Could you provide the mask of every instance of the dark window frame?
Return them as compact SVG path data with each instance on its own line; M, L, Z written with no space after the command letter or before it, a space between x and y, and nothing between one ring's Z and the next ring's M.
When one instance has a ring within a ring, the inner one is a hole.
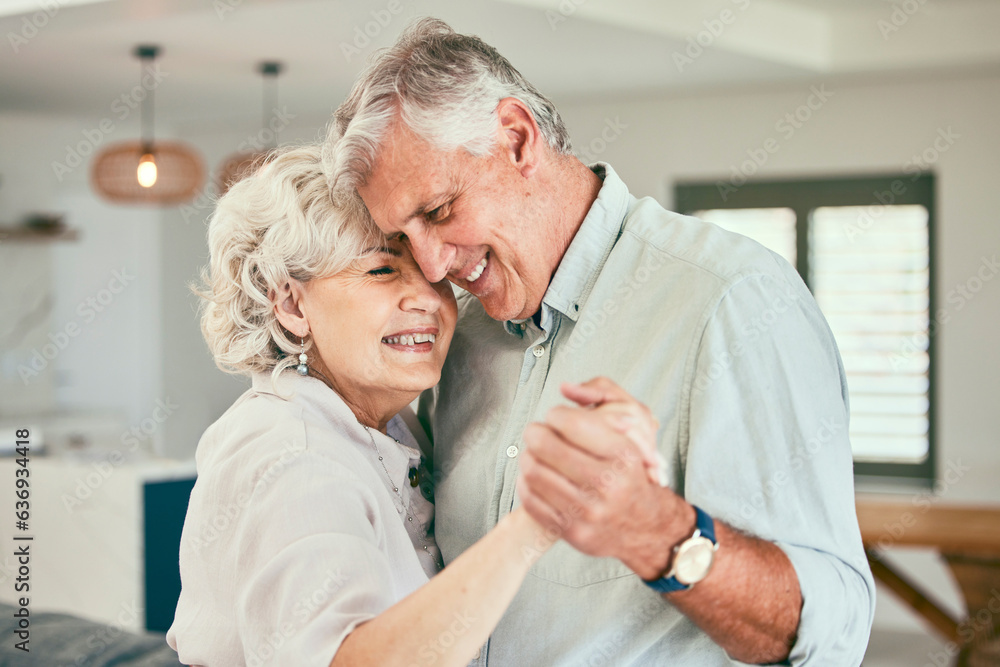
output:
M809 221L810 212L821 206L879 206L892 195L891 205L917 204L927 208L929 296L928 355L928 454L922 462L903 463L859 461L854 464L855 477L907 481L929 487L935 483L937 464L936 431L936 349L934 318L936 311L936 210L934 174L929 172L816 179L807 178L744 182L740 187L726 181L677 182L674 186L674 209L687 215L697 210L759 208L791 208L796 213L796 268L811 291Z

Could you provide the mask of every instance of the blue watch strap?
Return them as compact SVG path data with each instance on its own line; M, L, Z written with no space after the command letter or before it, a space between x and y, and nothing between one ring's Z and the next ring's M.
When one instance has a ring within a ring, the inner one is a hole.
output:
M691 585L682 583L673 576L666 576L659 579L651 581L643 580L646 585L660 593L668 593L690 589ZM708 514L696 506L692 505L696 513L696 528L699 534L707 538L714 544L716 544L714 528L714 522Z
M701 535L705 536L707 538L714 544L716 543L714 528L714 522L711 517L697 506L693 506L696 512L696 526L699 530Z

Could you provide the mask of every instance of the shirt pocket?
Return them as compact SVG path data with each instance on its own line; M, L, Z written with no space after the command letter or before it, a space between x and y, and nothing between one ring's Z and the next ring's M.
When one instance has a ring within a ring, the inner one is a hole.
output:
M577 588L625 577L636 577L635 573L618 559L612 558L597 558L583 554L564 541L559 541L531 568L529 575L559 585Z

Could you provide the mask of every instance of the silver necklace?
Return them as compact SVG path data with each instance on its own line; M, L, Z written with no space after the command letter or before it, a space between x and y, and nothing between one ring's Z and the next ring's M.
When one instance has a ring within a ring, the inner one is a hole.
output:
M393 490L400 502L409 523L414 523L413 515L409 512L409 508L403 497L388 471L386 467L382 456L370 428L366 425L362 424L369 436L376 453L379 461ZM430 553L428 546L425 544L421 546L425 552ZM399 445L399 441L392 438Z

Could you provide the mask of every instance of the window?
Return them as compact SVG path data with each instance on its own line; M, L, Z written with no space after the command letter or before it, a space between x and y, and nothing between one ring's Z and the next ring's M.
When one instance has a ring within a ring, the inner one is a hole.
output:
M911 173L897 176L841 179L747 182L737 188L728 182L678 184L675 188L676 209L753 238L789 261L799 272L829 322L841 352L848 379L851 413L850 433L857 476L916 478L932 484L934 477L934 344L930 315L934 311L934 268L932 246L934 176Z

